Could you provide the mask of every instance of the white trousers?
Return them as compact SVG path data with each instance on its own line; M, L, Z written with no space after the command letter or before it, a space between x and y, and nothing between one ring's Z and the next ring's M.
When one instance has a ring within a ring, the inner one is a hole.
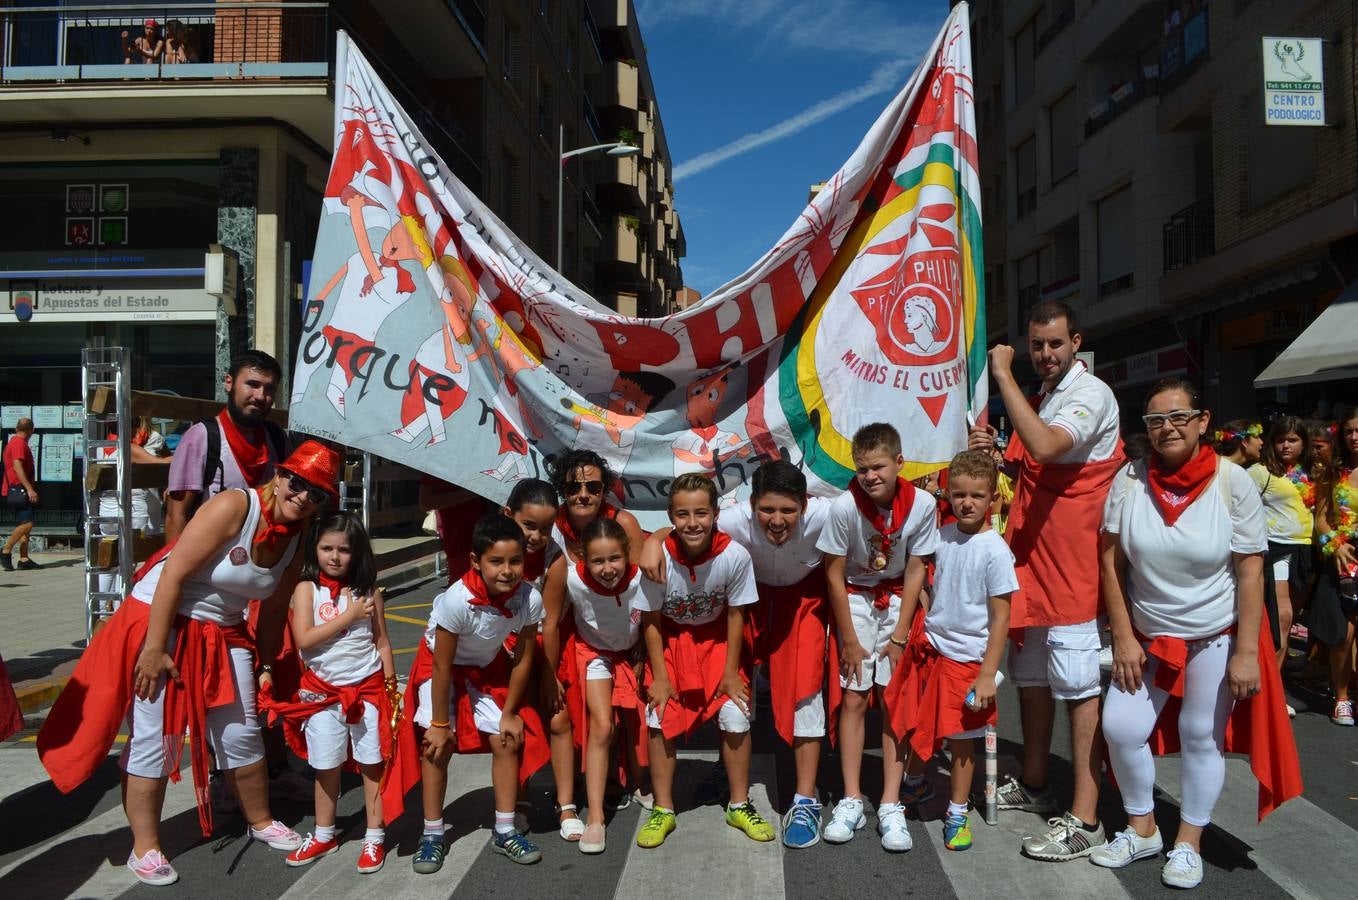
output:
M1184 681L1184 695L1178 721L1181 750L1181 820L1191 825L1206 827L1225 781L1224 735L1234 703L1225 672L1234 644L1234 635L1221 635L1190 643ZM1103 712L1103 730L1126 812L1130 815L1152 814L1155 766L1148 740L1169 695L1153 685L1158 662L1151 658L1144 670L1140 690L1130 694L1114 686L1109 689Z

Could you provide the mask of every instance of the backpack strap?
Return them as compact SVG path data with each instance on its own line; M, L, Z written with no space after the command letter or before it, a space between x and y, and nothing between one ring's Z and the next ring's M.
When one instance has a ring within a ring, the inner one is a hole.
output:
M218 491L224 489L224 468L221 456L222 444L222 437L219 425L215 418L202 419L199 424L203 425L205 432L205 450L203 468L203 489L199 499L200 504L207 499L209 486L215 481L219 486Z
M273 453L275 464L280 464L287 458L287 448L288 440L287 435L283 428L271 421L265 420L263 424L267 441Z

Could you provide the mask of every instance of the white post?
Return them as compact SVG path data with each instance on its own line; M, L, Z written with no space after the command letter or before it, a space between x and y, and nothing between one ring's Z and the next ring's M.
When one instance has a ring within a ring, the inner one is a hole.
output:
M558 189L557 198L556 269L558 273L562 272L563 264L563 230L564 208L564 168L565 164L564 153L564 124L559 124L558 158Z

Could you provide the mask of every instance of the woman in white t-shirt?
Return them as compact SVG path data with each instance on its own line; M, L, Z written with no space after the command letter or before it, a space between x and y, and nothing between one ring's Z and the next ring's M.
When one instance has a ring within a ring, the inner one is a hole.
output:
M1263 604L1263 555L1267 547L1267 530L1258 493L1245 470L1218 457L1204 440L1211 421L1192 382L1170 377L1152 387L1143 417L1152 443L1152 456L1129 464L1116 478L1106 500L1102 543L1103 589L1113 634L1113 682L1104 707L1103 729L1130 826L1090 855L1093 863L1114 869L1161 853L1162 841L1154 819L1154 766L1151 741L1158 727L1173 729L1175 722L1157 723L1171 695L1182 700L1176 726L1182 750L1181 824L1161 878L1169 886L1189 888L1202 882L1200 839L1225 782L1225 730L1236 700L1252 698L1260 689L1259 631Z

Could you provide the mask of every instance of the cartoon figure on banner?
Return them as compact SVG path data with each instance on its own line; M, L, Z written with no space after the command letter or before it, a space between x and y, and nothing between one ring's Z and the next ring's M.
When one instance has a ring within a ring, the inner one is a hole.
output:
M737 366L732 364L720 370L702 377L689 385L686 392L686 416L690 429L676 437L672 445L675 462L674 468L675 476L694 471L714 478L723 461L734 456L749 456L751 449L747 439L733 432L722 430L716 423L720 407L729 386L729 375Z
M501 324L492 336L491 328L495 327L488 319L477 317L475 324L485 344L494 351L498 365L487 367L498 383L493 405L497 431L501 437L500 458L498 465L481 472L503 482L516 481L532 474L528 465L529 443L504 412L512 403L517 410L521 420L532 433L534 441L542 436L542 432L533 419L525 395L524 385L519 384L519 378L538 369L541 363L523 343L517 334Z
M428 447L446 440L446 423L462 406L468 396L469 376L466 366L487 352L484 345L472 350L474 335L470 326L477 287L464 265L451 255L438 259L445 287L439 298L439 314L444 319L439 328L421 343L410 366L410 382L400 404L401 426L389 434L409 444L427 429L430 433Z
M576 433L572 447L590 449L600 454L615 472L625 472L635 441L634 430L676 386L667 376L649 372L618 372L608 393L588 395L589 405L584 407L568 398L561 398L563 408L575 413L571 423Z

